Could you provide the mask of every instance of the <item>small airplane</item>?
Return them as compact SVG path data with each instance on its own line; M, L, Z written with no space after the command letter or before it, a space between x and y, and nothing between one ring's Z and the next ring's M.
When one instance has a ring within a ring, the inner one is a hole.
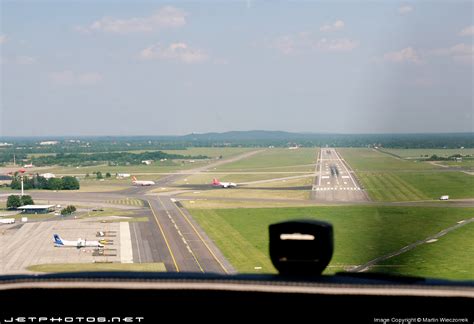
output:
M53 235L54 239L54 243L55 247L75 247L79 248L86 247L104 247L104 243L103 245L100 241L88 241L84 239L79 238L77 241L72 241L64 240L57 234Z
M134 185L141 186L148 186L155 185L155 183L154 181L146 180L137 180L135 176L132 177L132 182Z
M217 179L213 179L212 185L216 187L227 188L233 188L237 187L237 184L232 182L221 182Z

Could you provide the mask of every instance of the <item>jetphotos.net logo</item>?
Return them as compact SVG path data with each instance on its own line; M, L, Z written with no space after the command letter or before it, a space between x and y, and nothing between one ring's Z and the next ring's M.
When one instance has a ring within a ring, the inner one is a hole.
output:
M16 317L8 317L0 318L0 324L17 323L40 323L44 324L51 323L140 323L144 322L144 317L84 317L65 316L61 317L36 317L32 316L26 317L18 316Z

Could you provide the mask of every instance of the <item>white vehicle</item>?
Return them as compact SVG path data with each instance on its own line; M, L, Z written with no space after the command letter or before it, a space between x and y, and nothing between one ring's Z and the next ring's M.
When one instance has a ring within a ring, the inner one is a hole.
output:
M134 185L141 186L148 186L155 185L155 183L154 181L146 180L137 180L135 176L132 177L132 182Z
M0 224L11 224L15 223L15 219L13 218L0 218Z
M439 198L441 200L449 200L449 196L448 195L444 195Z
M54 237L54 241L55 247L75 247L79 248L86 247L104 247L104 246L101 242L97 241L87 241L89 240L79 238L77 241L73 241L63 240L58 234L54 234L53 237Z
M232 182L221 182L217 179L213 179L212 185L216 187L227 188L233 188L237 187L237 184Z

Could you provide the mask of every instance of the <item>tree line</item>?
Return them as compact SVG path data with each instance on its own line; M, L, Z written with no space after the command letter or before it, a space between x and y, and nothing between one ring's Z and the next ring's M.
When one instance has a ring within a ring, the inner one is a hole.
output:
M34 205L34 202L31 196L27 195L22 196L16 195L9 195L7 199L7 209L16 209L21 206L28 205Z
M155 151L153 152L134 153L126 152L101 153L81 154L68 154L60 153L53 155L43 156L32 158L32 163L37 166L53 165L72 166L81 166L94 165L103 163L107 163L110 165L139 165L145 160L152 160L154 161L164 159L170 160L177 159L205 159L209 157L203 155L191 156L187 155L187 156L176 154L168 154L161 151Z
M69 176L65 176L61 178L51 178L47 179L44 177L37 174L30 178L24 177L23 183L25 190L34 189L57 190L76 190L80 188L79 182L76 177ZM21 178L19 174L15 174L10 185L11 189L21 190Z

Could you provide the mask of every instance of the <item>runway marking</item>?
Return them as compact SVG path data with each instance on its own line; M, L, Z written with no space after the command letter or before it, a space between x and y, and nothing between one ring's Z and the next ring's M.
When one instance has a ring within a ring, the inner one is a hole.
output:
M322 167L322 149L320 152L319 160L320 170L318 180L318 186L322 185L321 184Z
M214 253L207 244L195 227L184 213L179 206L176 206L176 207L179 211L181 214L193 229L194 231L198 236L202 242L206 247L209 251L213 257L218 263L227 275L228 273L228 271L227 270L220 261Z
M192 250L188 243L184 237L181 233L177 225L173 219L172 218L169 212L166 208L166 207L163 203L160 197L158 195L158 200L163 207L166 211L169 217L172 221L174 225L174 226L181 238L186 247L193 257L200 270L204 273L204 270L200 264L199 260L198 259Z
M171 249L165 234L159 221L154 211L152 206L149 201L150 200L147 200L148 204L149 205L152 212L160 230L162 234L166 244L171 256L177 272L180 272L179 268L177 264L173 253Z
M353 182L354 186L358 186L357 185L355 181L352 177L350 173L342 159L342 158L339 153L335 150L334 150L336 154L339 158L339 159L341 162L344 168L352 182Z

